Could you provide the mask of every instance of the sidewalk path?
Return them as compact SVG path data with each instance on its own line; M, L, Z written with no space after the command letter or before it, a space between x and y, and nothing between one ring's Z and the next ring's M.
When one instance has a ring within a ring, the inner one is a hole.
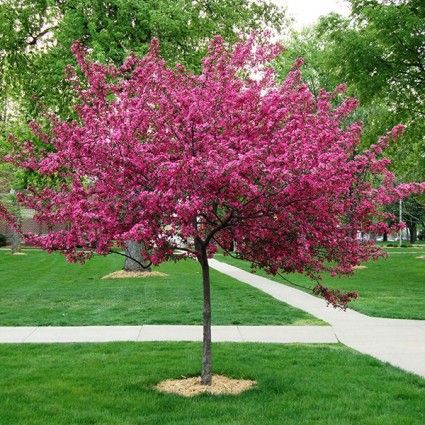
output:
M140 326L78 326L0 327L0 343L60 343L93 342L132 341L202 341L202 326L182 325L144 325ZM212 339L216 342L252 342L275 343L338 343L331 326L212 326Z
M338 340L344 344L362 353L371 355L376 358L413 373L425 377L425 320L407 320L378 318L370 317L352 310L343 311L328 307L325 301L302 291L274 281L242 270L236 267L213 259L209 261L212 268L258 289L285 303L307 312L329 323L332 327Z

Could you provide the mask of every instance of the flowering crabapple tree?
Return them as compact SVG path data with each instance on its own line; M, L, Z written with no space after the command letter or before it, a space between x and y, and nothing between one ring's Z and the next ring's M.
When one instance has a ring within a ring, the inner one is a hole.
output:
M156 265L170 258L191 257L197 259L202 269L203 305L203 350L201 379L203 384L212 384L210 279L208 259L220 248L227 252L236 241L238 255L270 273L297 272L318 278L324 270L334 274L349 273L359 263L382 254L371 242L357 239L358 232L381 231L387 227L383 205L425 189L423 184L396 185L394 177L388 170L388 160L380 156L386 145L404 130L398 125L368 150L357 152L362 130L361 124L347 119L358 103L352 98L341 99L342 86L331 92L321 91L316 99L301 79L301 60L296 62L283 83L277 83L270 62L282 51L280 46L255 35L229 49L220 36L212 39L199 76L180 66L169 68L160 55L157 41L153 40L148 54L140 59L131 55L120 68L90 62L82 45L74 44L73 51L84 77L79 79L75 71L68 69L68 79L72 82L78 101L75 121L62 121L52 116L49 131L33 123L32 129L39 143L18 143L9 160L43 175L54 176L57 183L40 189L33 188L20 197L20 202L36 211L36 219L51 226L48 234L26 236L30 241L49 251L61 251L71 261L86 261L93 253L108 254L114 245L124 245L127 240L143 242L145 259ZM315 290L334 305L344 307L354 294L342 294L319 285ZM176 249L185 253L176 257Z

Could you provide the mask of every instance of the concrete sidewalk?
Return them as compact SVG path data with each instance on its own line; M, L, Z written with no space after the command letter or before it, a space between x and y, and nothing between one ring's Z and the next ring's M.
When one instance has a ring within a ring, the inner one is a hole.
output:
M32 327L0 327L0 343L68 343L130 341L202 341L202 326L180 325L144 325L140 326L62 326L52 327L48 326ZM212 326L212 341L217 342L250 342L273 343L334 343L338 342L331 327L327 326Z
M209 264L214 269L256 288L287 304L307 312L329 323L332 327L339 341L352 348L362 353L367 354L418 375L425 377L425 320L407 320L376 318L367 316L349 309L345 312L326 305L326 301L302 291L260 276L242 270L236 267L212 259Z

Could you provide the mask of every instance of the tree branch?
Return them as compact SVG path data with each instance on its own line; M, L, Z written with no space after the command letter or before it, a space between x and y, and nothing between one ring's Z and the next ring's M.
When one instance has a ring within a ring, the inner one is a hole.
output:
M205 239L204 244L205 242L205 246L207 246L216 233L225 228L228 227L230 222L233 217L233 212L230 212L230 213L226 219L218 226L209 233Z
M120 255L125 257L133 261L139 265L144 269L148 269L152 266L152 262L150 260L149 263L147 266L144 265L140 262L134 258L124 253L118 251L110 250L110 253L112 253Z
M52 30L58 27L54 26L53 26L47 28L36 35L30 35L31 40L26 43L29 46L35 45L40 38L48 33Z

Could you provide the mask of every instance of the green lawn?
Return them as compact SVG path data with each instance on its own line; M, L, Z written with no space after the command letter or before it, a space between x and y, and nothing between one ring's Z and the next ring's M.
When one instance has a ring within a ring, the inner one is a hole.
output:
M328 287L359 291L359 299L349 304L351 308L372 316L409 319L425 319L425 260L415 258L425 254L425 248L420 246L409 248L387 248L388 258L366 263L367 268L355 271L354 275L349 277L332 277L325 275L323 281ZM250 265L246 262L218 254L217 259L239 267L250 272ZM301 284L312 288L315 284L304 276L296 274L290 274L285 276L294 283ZM286 284L289 284L279 276L272 277L259 270L257 273Z
M66 263L63 257L57 254L50 255L37 250L26 250L27 256L11 256L9 252L2 250L0 254L0 325L81 325L144 324L201 324L202 292L200 266L195 262L190 260L164 264L158 269L169 275L165 277L156 277L140 279L118 279L100 280L102 276L122 268L123 258L114 254L104 258L97 256L84 265ZM221 325L230 324L324 324L320 320L278 301L264 293L212 270L212 286L213 324Z
M256 388L239 396L218 396L203 395L190 399L156 392L152 387L161 380L172 377L193 376L199 373L201 349L197 343L115 343L109 344L1 345L0 424L5 425L69 425L80 424L103 425L170 424L189 425L310 424L412 425L425 423L425 380L406 373L366 356L358 354L340 345L214 344L214 370L232 377L254 379L259 383Z

